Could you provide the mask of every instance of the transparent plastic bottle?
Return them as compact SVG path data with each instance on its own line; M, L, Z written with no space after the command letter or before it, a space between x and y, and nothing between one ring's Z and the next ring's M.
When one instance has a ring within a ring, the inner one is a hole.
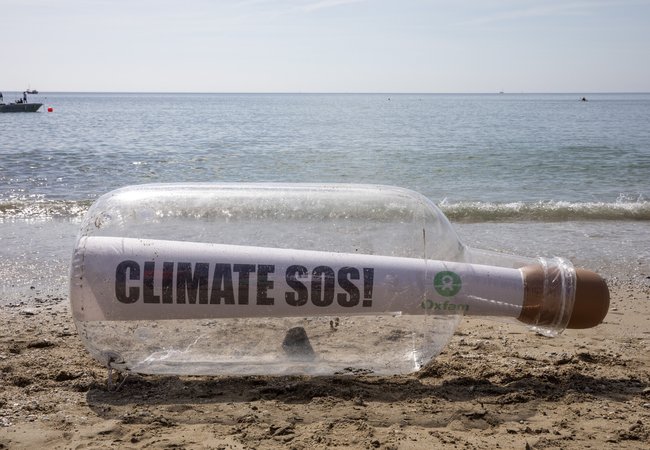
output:
M554 336L568 326L580 328L597 325L607 311L604 282L594 274L577 272L568 261L558 258L537 260L470 249L462 244L443 213L428 199L404 188L368 185L278 184L182 184L135 185L108 193L95 202L85 216L74 251L71 268L70 297L75 323L89 354L112 369L154 374L402 374L420 369L444 348L463 315L484 315L522 322L545 334ZM576 301L576 291L582 277L591 299Z

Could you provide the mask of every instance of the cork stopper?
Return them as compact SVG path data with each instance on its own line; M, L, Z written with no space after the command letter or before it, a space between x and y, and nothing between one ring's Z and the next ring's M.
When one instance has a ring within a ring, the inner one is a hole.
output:
M576 269L576 290L573 310L566 328L575 329L581 329L593 327L599 324L604 320L609 308L609 291L606 283L602 277L591 271L583 269Z
M556 295L558 280L549 278L548 274L542 265L530 265L522 268L524 283L524 301L521 314L518 319L524 323L536 326L545 326L554 324L559 316L563 314L566 307L562 295ZM609 290L603 278L591 271L583 269L575 269L575 290L573 306L570 312L566 328L575 329L591 328L601 323L608 312L609 304Z

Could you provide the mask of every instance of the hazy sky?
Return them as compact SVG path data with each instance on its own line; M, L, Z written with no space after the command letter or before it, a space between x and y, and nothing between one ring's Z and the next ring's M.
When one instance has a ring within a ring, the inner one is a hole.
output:
M23 90L29 86L45 91L246 92L650 92L650 0L277 0L0 0L0 91Z

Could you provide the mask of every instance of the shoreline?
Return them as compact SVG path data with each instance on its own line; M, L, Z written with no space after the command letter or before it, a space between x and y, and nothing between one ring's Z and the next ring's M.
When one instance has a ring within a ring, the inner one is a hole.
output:
M128 376L118 391L107 390L107 370L89 357L78 336L70 314L67 298L52 296L32 298L16 304L0 306L0 316L5 326L0 336L0 448L73 448L104 445L130 449L157 446L189 448L325 448L335 446L396 449L453 446L465 448L600 448L604 445L615 445L619 448L637 448L650 438L650 282L610 280L611 306L604 323L589 330L568 330L555 339L538 336L520 325L464 318L446 349L430 364L415 374L378 377L369 376L285 377Z

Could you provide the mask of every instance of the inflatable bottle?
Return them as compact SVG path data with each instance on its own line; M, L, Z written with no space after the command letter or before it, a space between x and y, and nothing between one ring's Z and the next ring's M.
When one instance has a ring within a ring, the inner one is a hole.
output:
M605 282L595 273L576 268L566 259L531 259L468 248L461 243L444 214L428 199L408 189L369 185L286 184L185 184L140 185L122 188L100 197L87 212L74 248L70 278L70 302L78 333L91 355L111 369L152 374L232 375L237 374L393 374L417 371L443 350L463 315L495 317L524 324L550 337L568 328L587 328L599 324L607 313L610 298Z

